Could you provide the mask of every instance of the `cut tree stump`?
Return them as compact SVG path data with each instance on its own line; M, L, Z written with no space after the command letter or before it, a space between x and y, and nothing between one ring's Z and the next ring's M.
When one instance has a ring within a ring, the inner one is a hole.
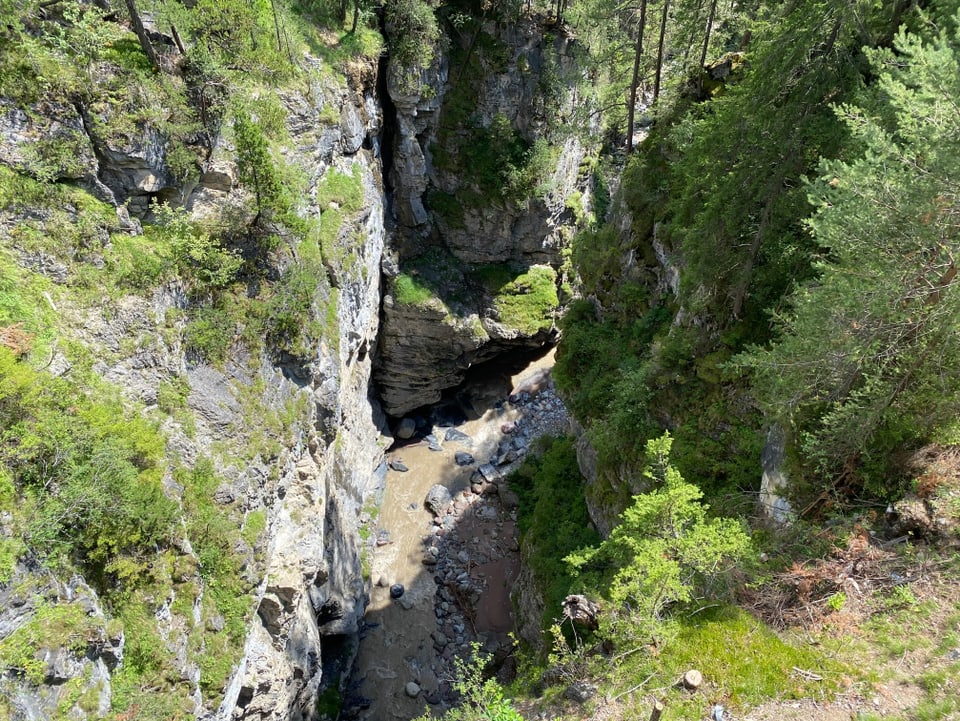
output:
M665 707L662 701L657 700L654 704L650 717L650 721L659 721Z
M682 680L682 685L689 690L695 690L701 686L703 682L703 677L701 672L695 669L691 669L684 674Z

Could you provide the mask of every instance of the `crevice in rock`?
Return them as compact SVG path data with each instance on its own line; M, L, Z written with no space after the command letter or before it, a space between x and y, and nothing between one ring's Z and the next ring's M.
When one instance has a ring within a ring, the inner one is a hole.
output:
M397 112L396 107L388 91L386 79L388 70L389 56L385 53L379 59L376 90L377 98L380 104L383 121L380 139L380 157L384 190L389 202L393 189L391 181L391 171L393 163L393 155L397 130ZM386 30L382 16L380 32L386 37ZM391 212L389 206L386 210L387 217Z

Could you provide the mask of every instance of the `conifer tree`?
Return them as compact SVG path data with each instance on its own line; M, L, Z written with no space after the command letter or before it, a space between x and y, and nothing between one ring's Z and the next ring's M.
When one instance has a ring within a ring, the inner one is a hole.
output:
M740 362L756 370L757 389L768 410L791 425L806 458L831 476L903 443L921 440L935 427L960 413L960 371L955 360L960 351L960 293L957 286L957 260L960 250L960 86L960 14L916 33L899 32L892 49L869 52L871 65L880 80L861 106L841 105L835 109L861 148L855 159L822 162L819 178L808 185L810 199L817 209L807 224L822 250L816 279L793 292L789 311L777 317L782 336L771 348L741 355Z

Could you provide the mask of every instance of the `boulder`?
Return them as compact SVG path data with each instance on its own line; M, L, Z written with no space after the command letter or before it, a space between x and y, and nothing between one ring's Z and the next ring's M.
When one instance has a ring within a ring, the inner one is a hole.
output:
M597 693L597 686L583 681L572 683L565 691L563 696L578 703L584 703L591 698Z
M397 438L404 440L412 438L416 430L416 423L414 419L408 417L402 419L395 430L395 434Z
M439 516L447 506L451 503L452 499L450 492L444 485L436 484L429 489L424 504L435 516Z
M600 607L585 596L580 594L567 596L562 603L562 610L563 616L570 619L574 622L589 629L594 629L598 628L598 616L600 612Z
M464 445L472 445L473 442L471 437L465 433L455 428L449 428L444 435L444 440L460 443Z

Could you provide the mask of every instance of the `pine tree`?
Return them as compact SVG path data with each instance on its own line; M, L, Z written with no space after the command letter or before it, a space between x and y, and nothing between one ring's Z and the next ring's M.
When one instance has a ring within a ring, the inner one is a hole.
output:
M740 358L742 364L755 369L758 392L769 411L792 426L805 457L823 472L835 475L905 442L922 440L937 426L960 414L960 369L955 360L960 350L960 294L957 287L957 258L960 253L960 61L960 14L937 26L931 22L921 33L899 32L892 49L869 52L871 66L880 79L862 107L842 105L835 110L861 147L856 159L822 162L820 177L807 186L816 211L807 224L822 249L817 278L792 294L790 310L778 317L782 338L767 350L756 349Z

